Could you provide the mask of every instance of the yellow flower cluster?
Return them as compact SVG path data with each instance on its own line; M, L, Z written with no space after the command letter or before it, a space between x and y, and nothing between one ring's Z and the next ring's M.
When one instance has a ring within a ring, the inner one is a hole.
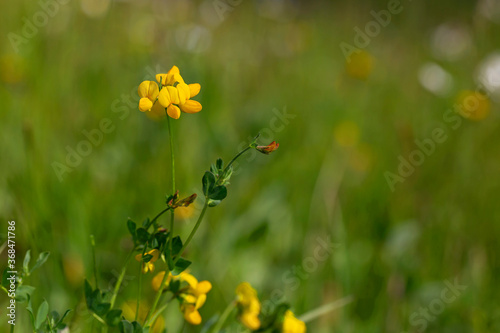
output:
M306 331L306 327L304 322L296 318L293 313L289 310L288 309L285 313L283 324L282 332L285 333L305 333Z
M237 300L237 304L240 311L239 319L243 325L252 330L256 330L260 327L261 323L258 317L261 309L261 305L258 299L256 290L252 288L250 284L245 281L237 286L236 290Z
M152 112L156 118L164 116L165 112L172 118L177 119L180 117L182 111L186 113L196 113L202 110L202 105L197 101L190 99L197 95L200 91L201 87L199 83L190 84L186 84L183 79L177 66L173 66L167 73L156 75L156 81L144 81L139 85L138 92L140 97L139 106L139 110L143 112Z
M150 262L144 262L143 265L143 273L147 273L149 271L153 272L155 267L154 262L158 260L160 253L157 249L153 249L145 254L146 255L150 255L153 257L148 261ZM137 254L134 258L138 261L142 261L142 254Z
M207 298L206 294L213 288L209 281L199 281L191 274L183 272L175 276L169 272L169 274L165 282L164 287L168 286L172 280L178 280L182 282L186 282L188 285L180 290L179 294L181 301L181 310L183 313L185 320L191 324L198 325L203 321L198 310L203 306ZM152 283L153 289L159 290L160 286L165 274L165 271L159 273L153 278Z

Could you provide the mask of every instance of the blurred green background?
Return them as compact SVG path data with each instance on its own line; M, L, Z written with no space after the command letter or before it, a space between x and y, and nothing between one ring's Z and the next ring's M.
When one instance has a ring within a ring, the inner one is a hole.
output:
M137 85L176 64L187 83L200 82L203 110L196 115L184 114L174 123L177 181L181 194L199 193L203 173L219 156L228 161L255 133L262 132L261 143L280 142L280 149L269 156L251 153L240 162L224 203L209 211L187 254L193 262L191 273L214 286L201 313L205 321L227 306L239 281L250 281L263 301L284 297L298 316L352 294L353 303L308 322L308 332L500 332L499 258L500 140L497 96L500 88L500 2L491 1L405 1L395 5L399 10L380 26L371 12L387 11L391 1L176 1L145 1L75 0L47 7L36 1L3 1L0 6L3 43L0 52L0 155L0 214L2 239L6 236L8 220L15 219L18 263L29 248L34 256L43 251L51 251L50 261L27 282L37 287L33 302L38 305L44 297L55 310L75 309L68 320L72 332L90 331L92 320L84 305L82 282L93 275L89 235L95 235L101 289L113 285L130 246L126 225L128 216L138 222L159 212L171 187L167 123L153 121L137 110ZM137 264L131 265L117 303L136 299ZM186 238L201 206L199 199L194 210L184 210L175 227ZM88 145L84 131L98 130L103 119L109 119L111 128L97 144ZM67 165L68 149L92 150L59 176L54 165ZM418 165L397 181L389 181L412 155ZM19 304L17 332L29 332L27 311ZM181 323L176 304L166 312L174 332ZM317 247L324 243L335 243L326 257L318 258ZM471 115L457 115L467 96L474 109ZM360 49L347 60L340 46L348 44ZM467 287L453 294L447 281ZM429 142L437 128L446 139ZM151 297L148 274L144 279L145 296ZM434 146L425 156L418 142ZM356 27L371 34L359 38ZM7 260L5 249L1 255L2 269ZM199 327L187 327L184 332L199 332ZM2 296L2 314L9 299ZM4 314L0 326L7 328Z

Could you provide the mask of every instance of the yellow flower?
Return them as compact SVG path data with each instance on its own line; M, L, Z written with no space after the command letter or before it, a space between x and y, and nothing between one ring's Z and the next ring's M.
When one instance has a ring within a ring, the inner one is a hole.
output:
M160 253L157 249L153 249L145 254L146 255L150 255L153 257L148 261L150 262L143 262L143 273L147 273L149 271L153 272L155 267L154 268L154 263L158 260ZM135 259L138 261L142 261L142 254L135 255Z
M245 281L237 286L236 290L237 298L237 304L240 312L239 319L243 325L252 330L257 330L261 325L260 321L258 317L260 312L261 307L260 303L258 299L256 290L252 288L250 284Z
M363 50L352 53L352 54L346 63L346 71L348 75L354 78L364 80L368 78L371 73L373 68L373 64L374 60L371 54Z
M139 102L139 109L141 112L150 111L159 95L159 88L156 82L152 81L143 81L139 86L138 93L141 98Z
M124 303L121 307L123 311L122 313L125 318L130 321L134 320L136 313L136 300L129 300ZM149 333L159 333L164 332L165 326L165 321L163 316L158 316L150 329ZM149 307L150 308L149 304L141 301L139 307L138 315L137 320L143 323L147 315Z
M162 86L161 90L157 91L159 86L155 83L157 90L150 86L154 81L144 81L139 88L139 94L141 98L139 105L140 111L151 111L150 118L158 120L165 116L165 111L172 118L177 119L181 116L181 111L188 113L196 113L202 110L202 105L198 102L190 99L199 93L201 87L198 83L192 84L186 84L183 79L177 66L173 66L167 73L161 73L156 75L156 80Z
M457 105L458 113L464 117L470 120L477 121L484 119L489 115L491 108L490 101L487 96L480 92L476 91L465 90L465 91L460 92L457 98Z
M194 276L185 272L183 272L178 275L174 276L170 272L163 286L167 287L173 279L182 281L187 283L187 287L181 288L180 296L181 304L180 309L183 313L185 320L191 324L198 325L203 321L198 310L203 306L207 298L206 294L213 288L209 281L198 281ZM154 289L158 290L165 274L165 272L160 272L153 278L152 283Z
M289 310L287 310L284 317L283 325L282 329L282 333L305 333L306 331L306 327L304 322L296 318L293 313Z

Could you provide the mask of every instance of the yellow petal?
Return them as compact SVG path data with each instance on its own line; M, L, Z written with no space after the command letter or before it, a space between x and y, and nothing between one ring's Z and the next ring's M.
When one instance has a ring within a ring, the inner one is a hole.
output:
M171 103L175 104L179 104L179 94L177 88L172 86L166 86L166 90L167 89L170 96L170 99Z
M149 255L152 255L152 257L150 261L151 263L157 261L157 260L159 257L160 251L159 253L158 249L154 249L148 252Z
M167 108L167 113L171 118L175 119L179 119L180 117L180 109L176 106L172 104Z
M200 313L197 311L193 305L186 307L185 311L184 312L184 317L186 321L193 325L197 325L201 324L202 320Z
M190 84L188 85L190 90L190 98L192 98L196 96L200 91L201 89L201 85L197 83L193 83L195 84Z
M157 101L153 106L150 111L145 113L147 117L155 121L159 121L165 118L166 116L166 112L164 107Z
M148 96L147 96L151 101L155 101L157 99L159 92L159 88L157 83L153 81L149 81L149 87Z
M180 104L184 104L190 97L190 90L188 85L184 83L180 83L175 87L179 90L178 91L180 102Z
M182 111L188 113L196 113L202 110L202 106L198 101L192 100L187 100L186 103L180 105Z
M143 112L151 110L153 103L150 99L146 98L141 98L139 102L139 110ZM138 256L142 256L141 254ZM141 259L140 257L139 260Z
M286 333L305 333L306 331L306 327L304 322L296 318L293 313L289 310L287 310L284 317L283 326L283 332Z
M197 298L193 295L188 294L184 295L184 297L183 302L191 304L193 304L193 305L197 302Z
M192 275L188 273L182 272L180 275L180 279L183 281L187 282L191 288L196 289L198 284L198 280Z
M243 325L252 330L256 330L260 327L260 323L261 324L259 319L255 314L247 313L243 313L240 318L240 322L241 321Z
M174 65L167 73L170 74L180 74L180 71L178 67Z
M153 278L151 283L154 290L157 291L160 289L160 285L164 277L165 273L165 271L161 271L163 272L160 272ZM171 274L169 274L164 284L164 286L168 285L170 283L171 279Z
M168 87L163 87L160 92L158 98L159 103L165 108L166 108L171 104L171 100L169 92L167 88Z
M149 88L150 84L150 81L144 81L139 85L138 90L138 95L142 98L148 97Z
M203 281L199 282L196 288L196 293L199 294L207 294L212 288L212 286L210 282L205 280L206 281Z
M195 308L197 309L201 308L204 304L206 300L207 297L206 294L203 294L201 295L197 298Z
M163 84L161 85L165 85L166 79L167 78L167 74L165 73L160 73L162 74L157 74L156 77L157 82Z

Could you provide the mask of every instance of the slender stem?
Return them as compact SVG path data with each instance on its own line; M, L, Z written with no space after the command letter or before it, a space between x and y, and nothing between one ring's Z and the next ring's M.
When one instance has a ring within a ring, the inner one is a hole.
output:
M168 207L166 208L156 215L153 219L153 220L150 221L145 227L146 230L148 230L151 225L162 215L166 212L172 208L170 207Z
M225 168L222 174L224 174L231 166L236 160L238 158L244 153L253 147L251 146L249 146L243 150L236 155L228 164Z
M127 266L130 260L135 249L135 247L134 247L127 257L124 265L120 274L118 278L118 280L113 291L113 294L110 303L110 308L113 308L119 290L124 277L126 272Z
M167 123L169 135L170 148L171 156L171 168L172 190L172 194L175 194L176 190L175 181L175 158L173 142L173 134L170 121L170 118L167 114ZM169 230L170 234L169 241L169 252L171 256L172 250L172 245L174 222L174 210L171 210L170 228ZM170 263L171 257L167 258Z
M311 321L319 317L337 309L345 306L354 301L354 297L351 295L343 298L319 307L299 316L298 318L306 323Z
M97 270L96 260L95 247L95 242L94 235L90 235L90 239L92 248L92 251L94 274L96 288L98 289L98 285Z
M214 333L218 333L221 329L226 321L228 317L235 307L236 305L236 303L234 301L229 304L228 305L220 317L217 322L214 326L211 332Z
M139 273L138 292L137 299L135 316L134 320L137 321L139 310L140 304L140 300L142 288L142 283L143 269L144 263L141 258L141 260L139 267ZM143 258L144 257L146 249L147 249L147 244L146 244L143 249L142 256L140 257Z
M170 118L167 113L167 123L169 135L170 148L171 154L171 168L172 190L172 194L176 193L175 178L175 158L173 142L173 135L170 122ZM155 311L158 304L160 298L162 294L163 286L168 276L166 271L160 285L160 287L156 295L152 306L147 315L144 324L148 323L149 318ZM174 223L174 210L171 210L171 218L170 222L168 246L169 250L169 256L166 261L171 262L172 244Z
M179 259L186 248L192 239L194 235L199 227L203 218L208 207L208 198L205 198L205 203L196 223L188 237L184 243L173 263L175 266L175 264Z

